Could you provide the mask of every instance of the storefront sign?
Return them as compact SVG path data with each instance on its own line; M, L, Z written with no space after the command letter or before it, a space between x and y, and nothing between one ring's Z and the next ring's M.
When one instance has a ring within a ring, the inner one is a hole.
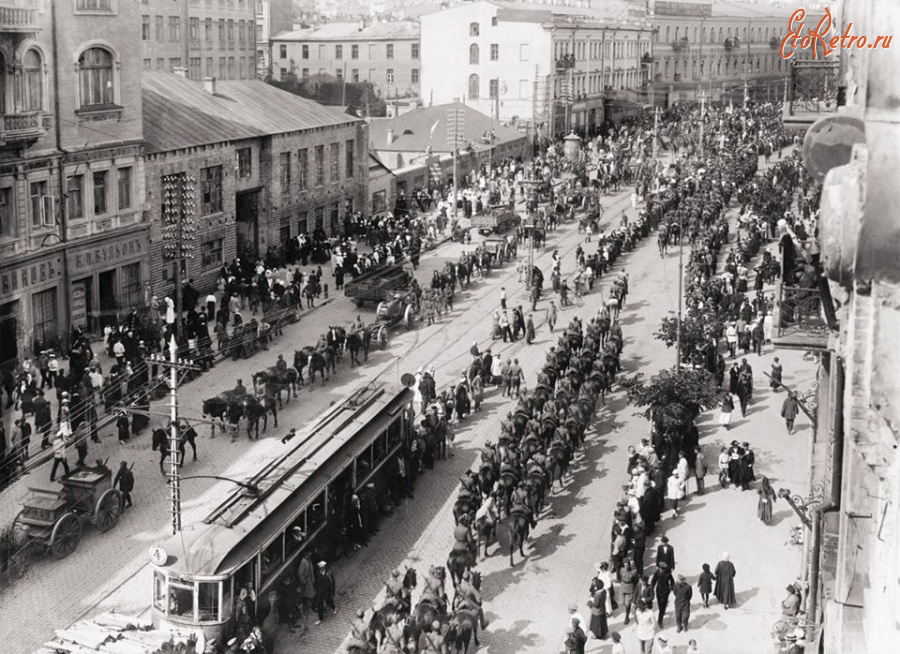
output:
M144 255L147 251L145 235L137 235L126 239L118 241L101 243L88 248L73 250L69 256L70 267L72 274L95 272L101 269L115 266L121 263Z
M5 298L18 292L56 280L62 275L61 257L54 258L28 264L0 272L0 298Z
M83 281L72 284L71 303L71 315L70 322L73 327L87 327L86 284L89 282Z

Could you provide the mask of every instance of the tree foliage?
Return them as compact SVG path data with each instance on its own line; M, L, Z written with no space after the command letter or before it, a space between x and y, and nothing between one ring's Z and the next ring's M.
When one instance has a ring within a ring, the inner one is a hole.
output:
M383 117L387 114L385 100L379 96L371 83L367 81L356 83L349 82L345 83L332 79L318 79L303 80L293 73L287 73L282 81L268 80L271 85L294 94L313 100L322 104L332 106L341 105L342 101L345 105L355 107L362 116L367 108L370 116Z
M682 361L692 361L697 354L702 354L711 342L722 334L723 324L715 314L708 312L703 314L690 314L682 318ZM655 334L656 339L663 341L669 348L677 344L678 317L672 311L670 316L663 318L660 328Z
M718 405L719 399L715 381L710 373L702 369L683 368L680 373L674 370L663 370L646 382L639 376L622 383L627 389L629 401L635 406L642 409L641 414L654 422L657 428L664 432L678 431L687 428L702 410L712 408Z

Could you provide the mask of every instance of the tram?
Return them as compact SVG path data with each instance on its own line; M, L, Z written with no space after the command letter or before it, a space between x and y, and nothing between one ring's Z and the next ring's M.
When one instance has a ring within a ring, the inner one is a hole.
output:
M154 627L201 630L207 637L229 638L233 632L232 622L242 590L245 597L255 591L258 611L276 602L280 581L294 573L301 554L311 551L315 561L323 558L331 560L337 544L343 541L344 519L352 494L373 483L378 494L391 486L398 474L397 453L412 440L414 424L413 390L383 382L372 382L329 408L287 442L286 451L265 466L243 486L233 492L200 523L188 527L150 551L153 572L152 611Z

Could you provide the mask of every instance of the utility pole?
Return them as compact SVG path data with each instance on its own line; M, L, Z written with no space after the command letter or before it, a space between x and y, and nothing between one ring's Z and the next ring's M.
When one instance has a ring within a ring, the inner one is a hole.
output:
M450 108L447 114L447 135L448 143L453 147L453 177L452 214L455 219L457 217L458 169L458 149L460 132L464 127L464 122L465 114L463 109Z
M178 407L178 372L199 371L201 367L190 361L177 358L177 346L175 336L171 334L169 344L169 356L168 360L162 355L152 355L148 358L151 362L169 369L170 413L170 470L167 481L170 489L170 506L172 531L173 535L182 530L181 513L181 500L180 467L182 463L179 452ZM166 321L171 323L168 315ZM175 315L170 317L174 321Z
M347 66L346 61L343 65L342 84L342 96L341 105L343 108L346 104L346 84Z
M682 232L683 228L683 212L679 212L679 261L678 284L678 302L676 346L676 370L679 375L681 370L682 334L683 298L682 296L683 292L683 236Z
M163 176L163 224L164 256L175 261L174 279L175 285L175 332L180 340L182 335L183 281L182 268L185 258L192 258L196 233L196 227L193 220L195 179L182 173Z
M701 102L700 121L700 147L701 157L703 156L705 148L704 139L705 113L705 105L707 97L705 90L701 89L699 94Z

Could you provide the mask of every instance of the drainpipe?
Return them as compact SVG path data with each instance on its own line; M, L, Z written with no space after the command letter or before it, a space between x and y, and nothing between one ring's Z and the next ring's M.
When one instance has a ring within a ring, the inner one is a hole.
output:
M59 74L60 64L58 56L58 30L56 10L56 3L50 2L53 68L54 118L55 146L60 155L57 160L57 172L59 192L60 241L62 245L62 272L65 322L68 328L64 337L59 340L65 346L72 327L70 323L71 317L71 293L68 266L68 223L65 182L64 167L64 158L68 153L62 146L61 128L62 126L60 106L60 89Z
M818 613L821 609L819 602L820 564L822 541L822 522L824 514L838 512L841 505L841 491L843 472L844 431L843 426L843 396L845 385L844 366L836 356L833 371L835 379L835 396L833 400L836 406L832 437L832 449L831 456L832 464L830 500L812 510L812 541L810 551L809 589L807 603L807 615L810 622L819 624ZM811 642L815 635L813 626L807 628L807 642Z

